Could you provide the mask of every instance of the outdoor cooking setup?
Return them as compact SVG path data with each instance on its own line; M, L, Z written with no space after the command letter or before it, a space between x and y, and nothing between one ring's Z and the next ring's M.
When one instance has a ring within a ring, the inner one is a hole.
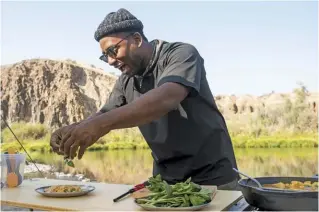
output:
M253 178L242 172L234 168L234 171L245 177L238 181L240 191L228 191L218 190L216 186L201 186L191 182L191 178L184 182L178 183L174 185L169 185L158 176L151 177L143 183L134 186L117 184L111 184L91 182L87 183L62 180L58 180L46 179L43 173L38 169L43 178L29 179L23 179L23 172L26 156L11 149L1 156L2 175L1 180L1 201L2 205L31 209L44 210L154 210L158 211L165 210L175 210L184 211L188 210L229 211L318 211L318 175L311 177L263 177ZM34 165L36 165L21 143L15 135L4 119L5 123ZM73 161L67 161L65 165L74 166Z

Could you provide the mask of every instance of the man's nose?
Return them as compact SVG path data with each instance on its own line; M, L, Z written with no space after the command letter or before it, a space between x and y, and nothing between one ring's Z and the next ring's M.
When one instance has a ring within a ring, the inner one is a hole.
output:
M108 56L108 61L109 65L114 66L115 65L117 60L115 58L109 57Z

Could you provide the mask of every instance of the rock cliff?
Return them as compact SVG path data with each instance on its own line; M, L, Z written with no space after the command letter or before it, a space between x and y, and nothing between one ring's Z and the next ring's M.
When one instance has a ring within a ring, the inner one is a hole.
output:
M8 122L15 122L20 121L42 123L54 128L75 122L87 117L98 110L107 100L117 77L107 73L100 69L97 69L92 66L81 65L71 60L65 61L58 61L46 59L34 59L30 60L25 60L14 64L1 67L1 112ZM293 102L297 97L295 93L285 94L272 93L262 96L253 96L249 95L239 96L227 96L215 95L215 99L220 110L229 117L230 113L232 115L250 113L254 113L257 108L274 107L283 105L288 99ZM319 97L318 93L312 93L306 95L306 100L310 109L317 112L318 99Z
M90 115L101 107L106 101L111 91L113 85L117 77L92 67L85 67L77 64L71 61L57 61L45 59L34 59L30 60L25 60L14 64L1 67L1 111L5 119L11 122L23 121L30 122L43 123L53 128L78 121Z
M288 100L292 103L296 102L298 98L298 94L294 92L290 92L292 93L287 93L283 94L279 93L272 93L261 96L244 95L242 96L223 96L219 95L215 96L216 102L223 113L240 114L251 113L255 112L259 108L270 108L274 109L278 107L282 107ZM305 103L309 109L310 109L314 112L318 112L318 107L319 93L306 93L305 96Z

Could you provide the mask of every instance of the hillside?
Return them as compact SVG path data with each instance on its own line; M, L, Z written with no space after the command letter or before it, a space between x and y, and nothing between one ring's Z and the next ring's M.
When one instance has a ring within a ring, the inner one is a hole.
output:
M80 120L90 115L105 103L115 81L116 77L97 69L81 66L71 61L58 61L42 59L36 59L32 60L26 60L12 65L8 65L1 68L1 111L4 117L10 122L15 122L20 121L41 123L54 128Z
M46 59L32 59L1 67L1 111L4 117L10 122L16 122L21 121L45 124L51 128L55 128L78 121L88 116L96 111L106 102L117 77L90 66L78 64L73 61L58 61ZM239 96L227 96L215 95L215 99L219 108L232 126L235 122L242 126L252 120L246 115L261 116L263 112L269 115L269 111L280 111L280 108L287 108L284 110L293 110L289 106L301 101L307 112L306 122L311 116L311 125L316 124L317 109L319 93L308 93L299 89L294 92L287 94L272 93L262 96L253 96L249 95Z

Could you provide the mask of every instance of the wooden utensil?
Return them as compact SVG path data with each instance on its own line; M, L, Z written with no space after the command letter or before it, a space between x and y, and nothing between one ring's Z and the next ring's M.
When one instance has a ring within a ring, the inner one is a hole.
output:
M15 170L16 175L17 173L18 179L18 185L20 185L21 184L23 179L21 174L20 173L20 169L21 159L19 156L19 159L17 161L17 168Z
M145 188L142 189L137 191L133 193L132 192L132 197L136 199L138 198L142 198L148 196L151 192L150 193L149 189Z
M7 183L8 187L16 187L18 184L19 179L18 178L17 174L15 172L15 159L14 155L16 151L15 150L14 148L9 148L8 151L9 156L9 160L10 164L8 165L7 163L8 169L10 166L10 171L7 175Z
M21 161L21 157L18 157L15 161L16 165L16 169L13 171L18 177L18 184L19 186L22 182L22 178L23 179L21 174L20 173L20 167ZM18 154L18 151L14 150L16 149L11 149L10 151L11 153L14 152L14 154Z

